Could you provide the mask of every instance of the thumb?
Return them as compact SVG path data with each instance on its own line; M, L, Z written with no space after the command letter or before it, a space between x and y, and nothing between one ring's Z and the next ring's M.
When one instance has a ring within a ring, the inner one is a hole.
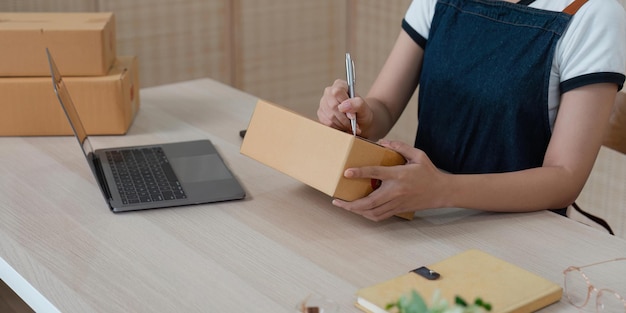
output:
M382 146L390 149L397 152L403 156L407 161L407 163L421 163L421 159L425 156L424 152L412 146L400 141L394 141L382 139L377 143Z

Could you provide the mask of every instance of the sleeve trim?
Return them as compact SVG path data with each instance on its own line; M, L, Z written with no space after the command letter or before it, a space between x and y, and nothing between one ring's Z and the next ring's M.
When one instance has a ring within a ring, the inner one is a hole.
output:
M614 83L618 86L618 91L622 89L626 78L624 74L612 72L599 72L597 73L592 73L579 76L569 79L560 83L560 90L562 94L573 89L592 84L599 83Z
M423 49L425 49L426 44L427 40L416 31L406 20L407 19L403 19L402 22L402 28L419 46Z

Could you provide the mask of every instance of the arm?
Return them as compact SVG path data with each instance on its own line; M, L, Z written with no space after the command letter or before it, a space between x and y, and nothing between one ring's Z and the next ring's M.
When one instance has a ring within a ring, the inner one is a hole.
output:
M424 52L406 32L402 31L399 36L396 43L380 73L377 77L365 99L365 101L374 113L373 114L376 118L373 124L379 127L372 127L366 134L366 138L370 138L376 140L385 136L391 129L402 113L418 84Z
M452 207L472 208L493 211L521 212L564 207L572 203L582 189L592 168L599 150L616 94L615 84L593 84L574 89L562 95L561 105L552 135L542 167L515 172L495 174L455 175L443 173L436 169L424 153L405 144L397 142L383 142L383 144L403 154L408 161L407 165L392 167L369 167L346 169L345 177L367 177L383 180L381 187L366 197L352 202L333 200L335 205L362 215L373 220L381 220L399 213L431 208Z
M318 109L318 118L322 124L346 131L350 131L350 123L345 113L357 113L358 134L363 137L375 140L384 136L393 126L406 106L417 85L424 51L402 30L386 62L366 97L362 98L358 96L352 99L348 98L347 82L337 79L332 86L326 88Z

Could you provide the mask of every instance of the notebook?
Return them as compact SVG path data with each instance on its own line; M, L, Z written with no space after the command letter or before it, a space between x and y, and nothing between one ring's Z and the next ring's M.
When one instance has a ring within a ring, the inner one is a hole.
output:
M54 90L106 201L113 212L120 212L218 202L245 198L245 191L225 163L210 140L201 140L161 144L114 148L93 150L86 132L57 67L49 50L46 49Z
M436 290L440 293L441 297L450 303L454 303L455 296L459 296L469 302L473 302L477 297L492 305L491 313L516 312L533 312L560 300L562 295L562 290L561 286L526 270L479 250L471 249L456 255L432 265L420 268L384 282L358 290L356 306L365 312L382 313L386 305L397 300L401 296L409 293L413 289L429 304Z

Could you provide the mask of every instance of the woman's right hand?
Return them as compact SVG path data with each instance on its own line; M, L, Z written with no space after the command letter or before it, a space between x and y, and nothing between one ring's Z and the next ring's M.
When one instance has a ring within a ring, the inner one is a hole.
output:
M370 126L373 119L373 113L365 101L357 95L353 98L349 98L348 91L348 86L346 80L336 79L332 86L325 88L324 93L321 99L317 114L319 121L323 124L345 132L352 133L350 118L356 114L357 120L357 134L363 136L364 131Z

